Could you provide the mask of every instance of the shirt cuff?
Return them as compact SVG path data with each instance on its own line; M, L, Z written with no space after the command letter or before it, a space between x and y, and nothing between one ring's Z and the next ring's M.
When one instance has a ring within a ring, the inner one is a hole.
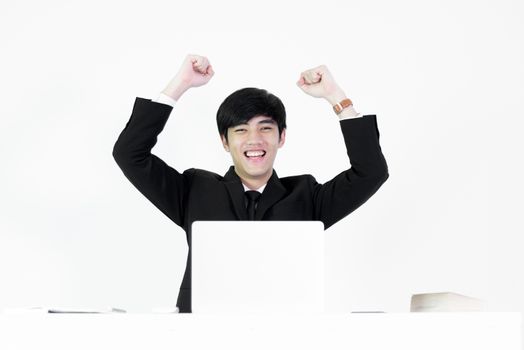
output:
M175 100L169 96L165 95L167 94L160 93L154 102L160 103L168 105L172 107L174 107L176 100Z
M363 116L361 113L356 112L356 111L353 106L348 106L350 107L346 107L343 111L347 113L349 115L344 116L338 115L340 121L341 120L352 119L359 118Z

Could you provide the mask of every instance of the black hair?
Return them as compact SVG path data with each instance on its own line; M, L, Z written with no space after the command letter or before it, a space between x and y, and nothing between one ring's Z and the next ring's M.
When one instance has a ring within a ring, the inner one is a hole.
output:
M286 127L286 115L285 108L281 100L276 96L263 89L251 87L236 90L226 98L219 107L217 114L217 124L219 133L224 136L227 142L227 130L231 127L246 123L252 118L259 115L263 115L272 118L277 124L280 136Z

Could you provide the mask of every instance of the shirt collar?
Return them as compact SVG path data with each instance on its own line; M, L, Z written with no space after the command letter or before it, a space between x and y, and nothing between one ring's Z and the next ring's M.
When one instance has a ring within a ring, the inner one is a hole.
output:
M257 189L255 190L257 191L261 193L262 193L267 184L267 183L263 185ZM244 191L246 191L250 190L243 182L242 184L244 188Z

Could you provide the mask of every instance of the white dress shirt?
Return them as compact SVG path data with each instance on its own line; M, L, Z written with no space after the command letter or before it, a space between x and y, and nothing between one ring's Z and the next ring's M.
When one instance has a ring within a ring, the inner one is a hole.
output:
M259 188L254 191L257 191L259 192L262 193L267 184L267 183L263 185ZM244 188L244 191L252 190L250 189L243 183L242 183Z

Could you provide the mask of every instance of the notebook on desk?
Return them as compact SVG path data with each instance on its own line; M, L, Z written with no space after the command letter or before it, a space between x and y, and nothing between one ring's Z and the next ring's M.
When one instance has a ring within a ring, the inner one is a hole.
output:
M240 312L324 312L324 225L318 221L198 221L192 224L192 313Z

